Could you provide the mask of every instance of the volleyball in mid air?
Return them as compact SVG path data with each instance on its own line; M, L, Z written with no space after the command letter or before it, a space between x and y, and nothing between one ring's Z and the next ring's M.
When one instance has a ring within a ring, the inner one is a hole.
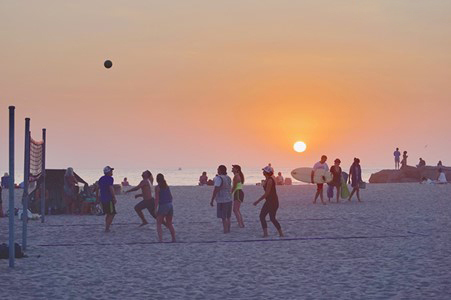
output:
M108 69L112 67L112 62L110 60L106 60L104 63L104 67Z

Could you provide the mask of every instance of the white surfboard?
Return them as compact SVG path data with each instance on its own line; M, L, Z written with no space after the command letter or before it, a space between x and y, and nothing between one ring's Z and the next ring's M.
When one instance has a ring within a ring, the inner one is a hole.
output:
M312 183L311 177L311 173L313 169L314 168L310 168L304 167L305 168L300 168L294 169L291 173L292 177L299 181L307 183ZM313 179L313 183L314 183L318 184L331 182L333 177L331 172L323 170L324 169L319 169L315 171Z

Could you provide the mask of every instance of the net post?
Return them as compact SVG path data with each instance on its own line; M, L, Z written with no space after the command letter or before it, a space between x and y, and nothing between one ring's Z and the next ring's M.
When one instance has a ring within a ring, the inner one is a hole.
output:
M41 175L42 181L40 189L41 191L40 196L41 194L41 223L45 223L45 216L46 210L45 212L46 192L46 185L45 183L46 179L46 175L45 166L46 168L45 160L46 154L45 156L46 150L46 130L44 127L42 130L42 142L43 140L42 149L42 168Z
M25 128L24 165L24 188L22 201L23 206L22 219L22 246L23 250L27 250L27 237L28 213L29 191L29 186L30 164L30 118L25 118Z
M9 267L14 268L15 257L14 232L15 211L14 204L14 149L15 117L15 106L9 106L9 207Z

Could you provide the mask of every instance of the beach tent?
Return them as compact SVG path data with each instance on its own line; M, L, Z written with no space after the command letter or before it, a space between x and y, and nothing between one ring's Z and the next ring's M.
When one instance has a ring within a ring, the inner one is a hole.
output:
M46 213L50 212L53 214L58 214L65 213L66 209L66 206L63 200L64 176L67 169L46 169L45 173L45 177L46 197L47 198L46 205ZM38 213L39 211L40 199L33 200L36 197L32 197L30 205L32 211L36 209ZM75 177L78 183L87 184L83 179L74 172ZM38 181L38 187L39 185L39 179Z

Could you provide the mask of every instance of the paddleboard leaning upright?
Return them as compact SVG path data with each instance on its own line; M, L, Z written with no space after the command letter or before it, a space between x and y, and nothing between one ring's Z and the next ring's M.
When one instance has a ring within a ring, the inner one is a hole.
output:
M292 177L297 180L306 183L312 183L311 177L311 173L313 169L314 168L303 167L302 168L298 168L294 169L291 173ZM317 169L314 174L313 181L313 183L318 184L331 182L333 178L333 176L331 172L321 169Z

